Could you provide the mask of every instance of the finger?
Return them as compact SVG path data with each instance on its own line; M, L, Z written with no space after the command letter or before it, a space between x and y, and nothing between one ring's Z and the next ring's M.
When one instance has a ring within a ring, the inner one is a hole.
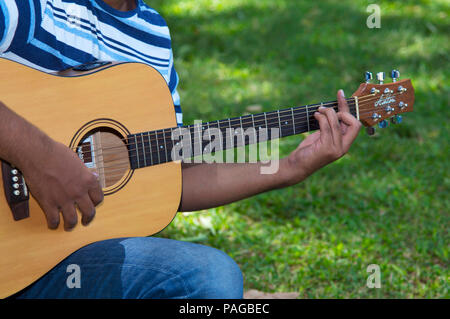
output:
M43 210L45 214L48 226L48 228L53 230L58 228L58 227L60 223L60 218L59 211L57 208L50 205L40 205Z
M338 91L337 96L338 104L338 108L340 112L349 112L349 107L347 101L345 97L344 91L342 89Z
M332 143L332 138L331 129L329 125L329 123L325 115L322 114L318 112L315 112L314 115L319 124L320 132L320 139L323 144L328 145Z
M341 129L337 115L334 109L332 108L319 108L320 113L325 115L331 129L331 133L334 145L335 145L340 148L342 145L342 134Z
M345 134L343 136L343 146L345 149L345 151L348 151L351 145L356 138L358 134L361 127L361 123L353 116L349 113L344 113L338 112L338 117L343 123L347 125L347 129Z
M91 199L91 200L95 207L96 206L102 202L104 198L104 196L103 191L99 182L97 178L93 174L94 178L91 183L92 186L91 187L88 192L89 196Z
M76 203L80 212L82 215L82 223L85 227L86 226L93 220L96 212L94 205L89 195L87 193L83 198L79 199Z
M62 207L62 213L64 221L64 227L65 231L69 231L73 229L76 225L78 221L78 218L75 206L75 203L69 203Z

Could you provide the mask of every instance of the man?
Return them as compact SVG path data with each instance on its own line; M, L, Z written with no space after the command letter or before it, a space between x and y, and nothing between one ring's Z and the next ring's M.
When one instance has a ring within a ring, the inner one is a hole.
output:
M177 91L178 77L174 68L169 30L163 18L141 0L1 0L0 5L0 56L45 71L56 71L95 60L137 61L149 64L158 70L165 78L173 96L178 125L182 123L180 103ZM16 295L21 298L241 298L243 294L243 281L242 274L235 262L223 252L206 246L158 238L123 238L94 243L75 252L34 284ZM261 163L183 165L183 189L179 211L194 211L223 205L267 191L299 183L317 170L339 158L347 152L359 132L360 124L350 113L341 89L338 93L339 113L330 108L321 108L314 115L320 126L320 130L310 135L287 157L279 161L279 170L271 175L260 174ZM44 210L50 230L58 227L61 213L65 230L69 231L77 225L77 208L81 214L81 227L89 225L95 215L95 208L103 199L102 191L96 179L73 152L63 145L55 141L0 102L0 158L12 163L22 171L32 193ZM68 289L66 267L71 264L79 264L82 274L82 283L80 289Z

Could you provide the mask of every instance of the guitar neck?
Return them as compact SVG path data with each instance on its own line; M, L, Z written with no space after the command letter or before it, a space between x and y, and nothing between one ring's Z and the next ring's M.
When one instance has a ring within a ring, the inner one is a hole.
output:
M313 131L318 130L319 126L314 114L320 106L332 107L337 111L338 104L336 100L322 103L282 109L275 111L247 115L209 122L134 134L128 136L128 145L131 168L135 169L169 162L175 160L189 159L195 156L229 149ZM357 99L353 97L347 100L351 114L358 118L359 113ZM172 150L176 146L175 159L173 157ZM183 152L177 151L183 147Z

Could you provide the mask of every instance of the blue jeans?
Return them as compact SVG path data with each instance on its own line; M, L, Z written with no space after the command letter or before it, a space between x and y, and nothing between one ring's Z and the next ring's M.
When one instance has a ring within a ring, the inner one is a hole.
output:
M68 257L39 280L18 294L16 298L127 298L131 299L142 298L196 298L239 299L243 297L243 277L238 265L227 255L221 251L207 246L161 238L151 237L138 237L107 240L91 244L77 251ZM75 273L68 265L79 265L79 281L80 287L69 288L67 282L77 283L70 276Z

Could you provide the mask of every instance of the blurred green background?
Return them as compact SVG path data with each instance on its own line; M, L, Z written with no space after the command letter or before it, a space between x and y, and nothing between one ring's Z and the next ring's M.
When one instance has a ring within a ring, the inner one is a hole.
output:
M395 1L330 0L326 1L271 0L145 0L163 15L171 29L176 68L180 77L180 91L185 124L191 124L195 118L207 121L243 115L250 105L261 105L263 112L281 107L308 104L335 99L336 91L341 88L350 96L363 80L363 74L367 69L374 73L399 68L403 78L411 78L416 91L415 111L405 116L402 125L392 125L370 137L363 130L348 154L295 187L271 192L216 209L179 215L159 236L209 245L224 251L236 260L244 273L245 289L256 289L267 292L298 292L300 298L448 298L449 233L449 100L450 90L449 69L450 2L445 0ZM370 263L381 266L381 289L366 288L367 267ZM381 29L370 29L365 25L369 14L366 9L371 2L381 6ZM288 155L304 137L295 136L280 141L282 156Z

